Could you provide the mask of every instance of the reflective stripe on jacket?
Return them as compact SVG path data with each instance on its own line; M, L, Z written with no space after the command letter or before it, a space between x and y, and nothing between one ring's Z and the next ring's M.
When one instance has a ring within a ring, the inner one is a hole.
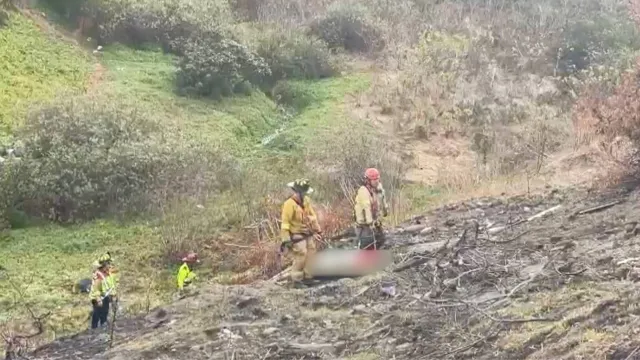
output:
M91 288L89 295L91 300L100 300L108 294L111 295L116 295L116 287L115 278L109 274L105 274L100 271L96 271L93 276Z

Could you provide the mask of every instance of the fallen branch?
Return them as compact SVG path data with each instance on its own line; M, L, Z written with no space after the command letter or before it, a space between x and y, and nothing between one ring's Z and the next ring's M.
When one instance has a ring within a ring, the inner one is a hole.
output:
M530 222L538 218L545 216L545 215L555 211L562 207L562 205L557 205L553 207L536 214L526 219L519 220L514 223L504 226L500 226L495 228L487 228L486 230L489 235L496 234L503 231L508 227L513 227L519 225L523 223Z
M629 258L618 262L617 265L622 265L631 262L639 261L640 259L640 257L635 257L637 258Z
M617 200L612 202L611 202L593 207L581 210L575 213L574 216L580 215L587 214L603 210L614 206L622 202L623 201Z
M439 358L463 352L472 348L479 344L488 340L498 335L503 329L499 328L496 332L488 335L470 343L441 354L435 353L428 354L426 357L420 359L432 359L437 357Z
M289 276L291 268L288 268L277 274L268 281L276 282L280 281Z
M462 273L456 277L451 279L445 279L443 283L448 284L452 284L458 282L463 276L480 270L485 270L482 268L478 268L470 270L469 270Z
M340 307L344 306L347 303L362 295L366 292L371 288L371 284L370 286L367 286L362 289L357 293L350 298L343 301L339 306Z
M525 221L529 222L535 219L542 217L547 214L555 211L562 207L562 205L557 205L553 207L543 211L537 214L532 216Z
M323 343L317 344L313 343L309 344L289 343L289 347L292 349L298 350L306 352L326 352L333 353L335 350L335 344L329 343Z
M625 359L625 360L629 360L632 359L635 354L640 350L640 346L636 347Z
M510 239L502 241L495 241L488 238L486 240L492 243L499 244L504 244L512 242L529 233L532 230L526 230L515 236Z
M485 311L474 306L470 305L476 310L491 320L495 322L506 323L516 323L521 324L519 323L538 322L554 322L559 320L555 318L533 318L511 319L506 319L496 318Z
M445 243L435 251L426 251L415 255L414 258L418 258L407 263L399 266L392 270L394 272L400 272L408 269L412 267L419 266L427 262L433 258L440 254L445 250L449 248L450 238ZM461 239L465 237L467 230L466 228L462 234ZM461 241L459 240L454 244L457 244ZM439 262L441 258L437 261Z
M229 247L233 247L247 249L251 249L255 247L253 246L241 245L235 244L223 243L221 244Z
M393 268L393 272L400 272L408 269L415 266L419 266L431 260L431 258L427 257L421 257L421 258L410 261L405 264L401 265L394 269Z
M587 268L585 268L575 272L563 272L559 270L559 267L554 267L554 269L559 275L568 276L574 276L579 275L583 273L589 269Z
M549 263L549 261L548 261L543 264L543 265L541 269L537 273L530 275L529 279L515 286L506 296L508 298L512 297L515 293L523 287L527 285L537 278L544 270Z
M361 340L370 339L376 335L386 331L390 329L390 325L386 325L382 327L373 331L367 331L362 334L358 336L356 340Z

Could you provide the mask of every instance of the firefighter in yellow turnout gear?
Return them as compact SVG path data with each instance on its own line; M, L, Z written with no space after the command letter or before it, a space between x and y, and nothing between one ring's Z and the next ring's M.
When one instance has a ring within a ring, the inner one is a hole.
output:
M313 192L307 179L300 179L286 185L295 192L284 203L282 207L281 220L281 250L287 248L292 251L293 259L293 263L291 271L291 279L294 286L298 287L302 286L301 281L305 279L311 279L312 277L308 270L311 262L316 252L316 245L315 241L321 239L322 235L322 231L318 222L316 214L311 204L311 199L307 196Z
M356 225L356 235L359 249L373 250L381 247L384 243L384 232L381 217L386 217L388 214L388 206L384 189L380 181L380 174L378 170L374 168L370 168L365 171L364 178L364 184L359 188L356 196L354 209Z
M98 326L107 327L110 305L117 296L117 283L116 278L110 273L111 263L111 259L109 254L108 259L104 255L93 265L96 269L93 275L91 288L89 295L93 308L91 323L91 328L95 330Z

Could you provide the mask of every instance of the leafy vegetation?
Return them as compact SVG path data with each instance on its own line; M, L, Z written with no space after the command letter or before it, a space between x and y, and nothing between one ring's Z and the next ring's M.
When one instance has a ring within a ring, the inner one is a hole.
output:
M368 18L366 8L360 5L340 4L330 9L326 15L313 23L310 28L310 32L321 38L332 48L343 48L349 51L358 52L366 52L372 50L378 50L384 46L381 32L372 21Z
M260 32L258 38L254 41L257 54L267 62L271 72L267 79L267 84L273 86L278 80L287 79L318 79L330 77L336 74L337 66L332 58L326 43L320 39L302 34L298 31L279 28L274 29L265 29Z
M208 260L205 268L198 270L204 276L212 268L222 277L228 270L241 271L254 267L264 256L234 253L219 240L228 231L240 231L232 242L254 242L253 233L242 233L242 228L270 215L279 205L278 196L292 177L301 176L310 169L304 164L304 150L313 138L313 132L325 127L324 113L334 113L336 123L349 122L341 107L347 94L363 90L370 83L366 74L320 81L302 81L289 83L307 93L312 112L289 115L260 91L213 101L198 97L176 96L175 87L179 59L174 55L164 54L158 49L133 49L120 45L105 47L98 56L102 67L89 95L57 97L32 107L30 113L13 135L25 150L20 159L8 158L3 167L3 190L10 190L2 198L7 204L8 223L14 229L5 233L0 246L0 258L29 258L31 262L3 262L12 281L32 284L26 288L27 301L46 309L55 309L56 323L53 330L59 335L84 327L87 312L85 297L70 293L73 282L89 275L91 261L100 253L111 250L129 280L123 282L126 310L133 313L170 298L173 287L172 271L179 256L186 251L197 250ZM273 133L280 139L288 140L275 130L281 129L301 135L301 142L283 152L260 140ZM11 284L3 281L0 300L5 305L2 317L27 316L22 308L13 304L14 291ZM140 221L118 223L113 220L86 220L133 212ZM52 220L81 222L67 227L43 224L33 216L48 218L53 207ZM53 278L67 267L74 268L64 280ZM33 282L31 277L40 270L52 275ZM328 199L337 198L334 190L320 196ZM213 191L219 180L229 184ZM269 193L275 201L259 201ZM23 273L21 264L29 264L31 270ZM32 246L43 250L33 254ZM300 164L292 173L291 164ZM47 292L47 297L37 297L43 291ZM330 144L323 144L322 149L330 149Z
M68 102L64 101L38 110L27 121L24 128L17 136L26 149L20 162L11 162L6 170L10 172L11 186L4 186L15 191L15 202L29 215L43 217L62 222L68 222L91 219L100 216L121 213L139 213L151 209L152 205L166 201L175 193L199 192L214 187L223 190L229 187L228 181L234 181L233 164L227 163L225 157L211 150L195 146L175 136L170 127L160 125L138 110L119 102L107 102L94 99L77 98ZM214 166L216 171L225 171L226 178L216 178L207 166ZM190 182L189 177L197 173L203 178L198 182Z
M262 84L264 78L271 75L271 71L264 60L252 52L245 46L227 39L212 44L207 42L201 43L197 42L191 45L187 45L177 73L177 85L180 92L210 97L218 99L224 96L229 96L236 93L250 91L252 84L258 86Z
M393 204L394 223L468 182L476 189L482 182L522 173L542 172L547 156L572 142L571 106L580 94L601 122L592 130L610 140L620 135L634 139L636 125L627 114L638 109L635 102L628 103L637 90L629 77L617 88L621 75L640 48L638 32L619 1L568 1L559 6L553 1L504 3L500 6L486 0L396 1L271 0L267 1L179 0L80 0L76 1L42 0L68 24L81 23L80 33L105 47L90 54L63 38L43 31L25 14L10 11L0 32L0 127L14 139L0 149L0 210L4 231L0 243L0 257L18 283L32 283L27 299L47 310L70 304L59 316L75 319L67 328L55 328L60 334L81 327L87 302L68 293L67 285L85 273L96 254L111 249L124 272L131 272L124 291L133 301L127 307L132 313L170 297L174 264L185 251L198 250L207 261L205 270L219 274L255 271L241 279L249 281L277 270L271 255L281 202L287 194L284 183L301 176L312 178L327 234L351 224L350 191L358 185L364 167L379 167ZM411 161L410 150L438 145L441 139L464 144L452 152L472 155L470 171L424 185L404 183ZM0 280L0 290L1 318L16 315L11 285ZM608 101L593 102L591 97L617 89ZM72 266L64 285L53 277ZM36 282L30 279L40 272L48 273ZM20 149L18 158L3 148ZM63 228L50 222L76 223Z

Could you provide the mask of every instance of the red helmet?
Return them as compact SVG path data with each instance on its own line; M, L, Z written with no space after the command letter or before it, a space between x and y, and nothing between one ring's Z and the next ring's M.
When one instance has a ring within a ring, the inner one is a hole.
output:
M182 260L182 261L187 262L199 262L197 254L193 252L191 252L185 256Z
M365 172L365 178L369 180L379 180L380 176L380 175L379 171L375 168L367 168Z

